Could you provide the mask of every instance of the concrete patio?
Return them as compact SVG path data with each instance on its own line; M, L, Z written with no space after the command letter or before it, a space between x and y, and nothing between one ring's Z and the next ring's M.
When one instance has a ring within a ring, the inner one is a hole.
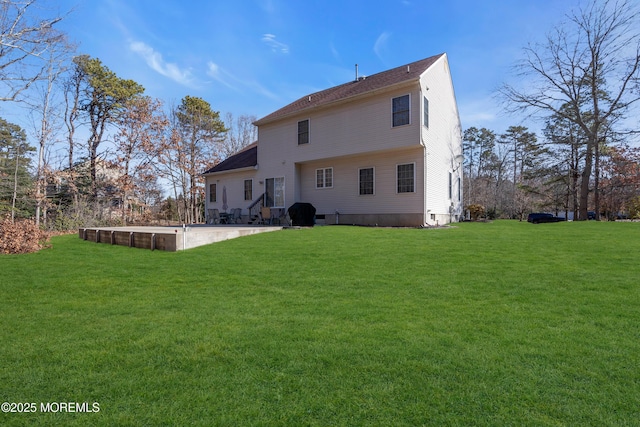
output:
M154 250L177 251L189 249L204 245L244 236L260 233L281 230L283 226L228 225L202 225L198 224L185 226L144 226L79 228L79 238L84 240L101 243Z

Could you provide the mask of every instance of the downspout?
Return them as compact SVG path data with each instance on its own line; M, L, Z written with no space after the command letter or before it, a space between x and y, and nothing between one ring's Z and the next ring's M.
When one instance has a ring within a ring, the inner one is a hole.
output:
M423 202L423 225L428 226L428 212L427 205L428 207L427 198L428 191L427 172L427 155L426 144L423 137L423 129L422 118L424 115L424 102L422 102L424 97L423 92L421 87L419 92L420 96L420 103L419 101L420 109L420 126L418 126L419 132L420 145L423 147Z
M424 188L423 193L424 193L423 216L423 222L425 226L429 226L428 219L428 211L429 213L427 199L428 192L427 165L427 151L425 146L423 146L423 172L424 176L423 181Z

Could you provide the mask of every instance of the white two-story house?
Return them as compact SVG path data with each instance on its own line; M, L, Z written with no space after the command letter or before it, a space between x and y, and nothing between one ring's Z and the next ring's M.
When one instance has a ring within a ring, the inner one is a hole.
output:
M258 129L258 141L204 173L207 191L207 209L243 208L243 219L252 216L249 207L262 204L274 208L287 208L296 202L310 203L315 207L318 223L393 226L429 226L458 221L462 213L462 143L461 128L452 81L446 54L441 54L366 77L358 77L353 81L305 96L254 122Z

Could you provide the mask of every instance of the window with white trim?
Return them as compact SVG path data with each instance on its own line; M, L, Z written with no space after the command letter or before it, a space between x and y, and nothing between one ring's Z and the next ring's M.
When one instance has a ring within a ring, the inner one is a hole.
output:
M215 203L217 200L217 185L214 183L209 185L209 199L210 203Z
M276 178L267 178L265 181L265 198L264 205L267 207L279 207L277 208L285 207L284 192L285 177L278 177Z
M253 199L252 194L252 179L247 179L249 180L244 180L244 200L246 201L250 201Z
M452 199L453 197L453 175L450 171L449 173L448 190L448 195L449 199Z
M322 169L316 169L316 189L327 188L333 188L333 168L324 168Z
M415 163L409 163L407 164L401 164L397 165L397 193L410 193L415 192Z
M373 195L375 186L374 185L374 168L360 168L359 171L359 195Z
M428 100L425 96L423 99L423 126L427 127L428 129L429 125L429 102Z
M307 119L298 122L298 145L307 144L309 143L309 119Z
M410 95L409 94L398 97L392 99L392 115L393 127L401 126L405 125L410 124Z

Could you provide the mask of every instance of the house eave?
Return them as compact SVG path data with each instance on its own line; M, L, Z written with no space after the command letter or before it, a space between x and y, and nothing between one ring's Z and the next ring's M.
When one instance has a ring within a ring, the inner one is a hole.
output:
M308 114L309 111L320 110L334 107L351 102L355 100L372 96L381 93L395 90L404 87L409 87L420 82L422 75L417 78L410 79L390 85L368 91L334 101L328 102L324 104L312 106L307 108L301 109L270 119L263 118L252 123L256 126L259 126L291 118L296 116Z
M220 175L247 171L258 170L258 165L254 165L256 166L252 166L234 169L230 169L222 171L204 173L201 175L205 177L212 176L216 176Z

